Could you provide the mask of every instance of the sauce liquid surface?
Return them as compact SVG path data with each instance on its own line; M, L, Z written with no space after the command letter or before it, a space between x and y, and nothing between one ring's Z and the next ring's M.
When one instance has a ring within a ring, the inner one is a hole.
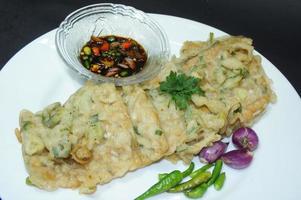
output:
M141 71L147 60L147 56L146 52L142 46L136 41L132 39L119 36L111 35L99 37L93 36L92 35L90 40L83 46L80 52L80 60L84 67L94 73L108 77L114 77L118 78L123 77L127 77L137 73Z

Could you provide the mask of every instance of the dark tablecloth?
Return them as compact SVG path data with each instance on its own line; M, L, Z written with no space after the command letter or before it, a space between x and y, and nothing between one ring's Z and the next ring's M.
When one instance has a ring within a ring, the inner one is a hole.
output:
M76 0L0 0L0 70L4 66L7 61L19 50L28 43L39 36L57 27L64 18L71 12L83 6L95 3L106 2L119 3L133 6L146 12L173 15L198 21L220 29L232 35L242 35L253 38L254 42L255 48L274 64L287 78L292 84L300 95L301 93L301 56L301 0L193 0L184 0L180 1L170 0L142 0L98 1L88 0L84 1Z

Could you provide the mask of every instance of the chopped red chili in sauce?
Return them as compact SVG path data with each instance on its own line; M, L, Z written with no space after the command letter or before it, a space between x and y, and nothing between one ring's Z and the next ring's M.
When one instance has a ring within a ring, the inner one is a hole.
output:
M141 71L147 60L147 55L143 47L139 43L132 39L113 35L98 37L92 35L90 41L85 44L81 50L80 55L80 60L84 67L94 73L102 75L108 77L127 77L133 74L135 74Z

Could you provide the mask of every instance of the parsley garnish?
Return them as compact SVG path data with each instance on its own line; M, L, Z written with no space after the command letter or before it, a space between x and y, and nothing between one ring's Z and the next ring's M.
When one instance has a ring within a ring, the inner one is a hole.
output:
M175 104L180 110L184 110L188 107L188 103L191 99L192 94L195 94L204 95L204 91L199 87L199 83L200 79L190 76L188 76L184 74L178 74L175 72L171 72L167 78L165 79L167 80L160 83L160 90L167 93L171 95L172 99L175 103Z

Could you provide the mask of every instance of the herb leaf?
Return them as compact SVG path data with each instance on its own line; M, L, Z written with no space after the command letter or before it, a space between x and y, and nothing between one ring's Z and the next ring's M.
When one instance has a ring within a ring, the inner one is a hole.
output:
M167 76L166 80L160 83L160 90L167 93L171 95L172 99L175 103L175 104L180 110L184 110L188 107L188 103L191 99L191 95L194 94L204 95L204 91L199 87L199 79L191 76L188 76L184 74L178 74L175 72L171 71L171 73Z

